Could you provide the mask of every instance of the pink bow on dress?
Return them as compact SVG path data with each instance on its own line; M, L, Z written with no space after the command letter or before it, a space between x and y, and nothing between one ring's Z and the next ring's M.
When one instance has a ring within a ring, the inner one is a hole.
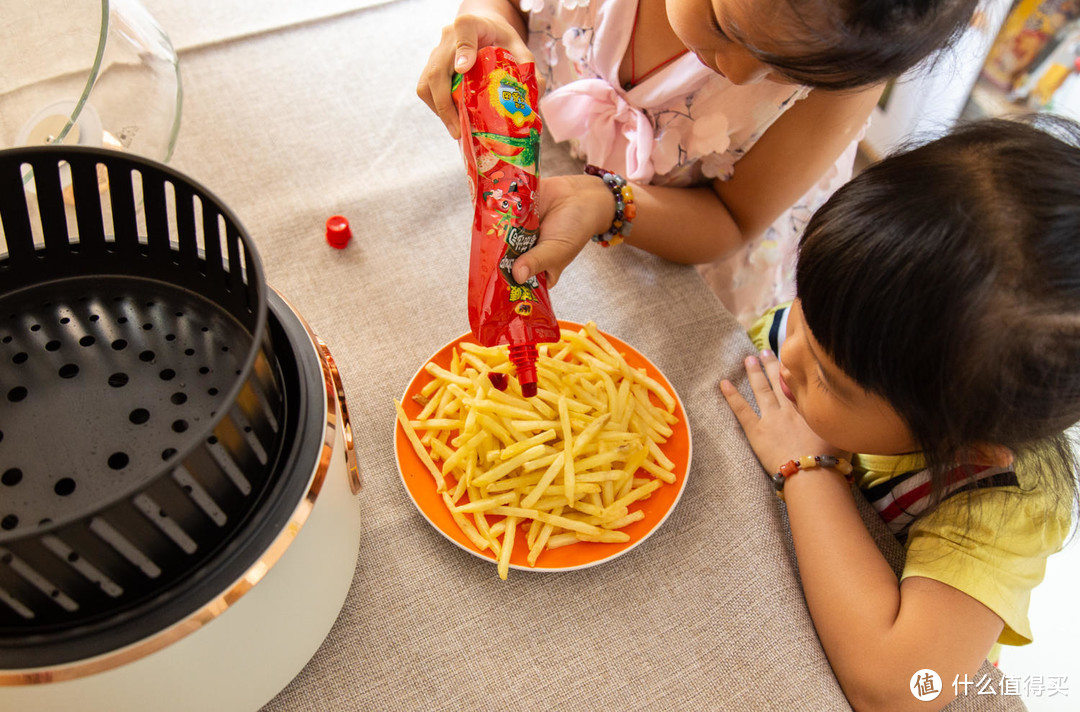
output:
M604 79L586 78L573 81L551 91L542 98L539 105L545 125L557 142L575 138L589 162L623 175L630 181L646 183L651 180L655 172L651 157L653 146L653 129L649 120L642 111L632 106Z

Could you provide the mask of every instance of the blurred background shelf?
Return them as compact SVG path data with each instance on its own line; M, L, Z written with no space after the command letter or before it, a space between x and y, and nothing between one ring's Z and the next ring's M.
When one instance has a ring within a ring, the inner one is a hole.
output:
M1011 117L1040 111L1058 113L1080 121L1080 0L984 0L967 30L952 47L888 85L879 102L860 148L867 160L875 160L909 142L922 143L947 131L956 121L990 117Z
M1007 93L982 81L977 81L973 87L967 103L960 118L973 120L982 118L1016 116L1031 113L1031 109L1021 102L1011 99Z

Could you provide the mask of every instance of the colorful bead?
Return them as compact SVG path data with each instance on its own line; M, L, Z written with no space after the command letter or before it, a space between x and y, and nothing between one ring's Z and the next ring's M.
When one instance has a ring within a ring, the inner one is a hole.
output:
M585 174L600 177L612 192L615 199L615 211L611 225L605 233L594 235L591 239L604 247L608 247L618 245L631 233L632 221L636 216L636 210L632 187L622 176L591 164L587 164L584 169Z
M792 476L801 469L810 469L815 467L832 468L845 477L849 483L853 482L853 467L848 460L831 455L819 455L815 456L807 455L785 462L780 466L779 471L769 476L778 497L783 498L783 490L786 479Z

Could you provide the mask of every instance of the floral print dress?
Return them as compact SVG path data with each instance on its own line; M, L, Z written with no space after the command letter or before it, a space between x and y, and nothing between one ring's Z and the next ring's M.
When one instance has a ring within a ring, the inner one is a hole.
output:
M548 89L539 106L546 127L557 141L569 140L573 153L579 158L621 174L632 181L679 188L732 177L738 161L781 114L809 93L809 88L767 82L738 86L710 70L692 53L685 54L626 91L619 83L618 70L630 42L638 0L520 0L521 9L530 13L529 44ZM772 306L791 299L794 291L794 259L798 238L815 208L850 177L857 141L853 143L827 175L763 235L730 257L697 268L726 306L747 327Z

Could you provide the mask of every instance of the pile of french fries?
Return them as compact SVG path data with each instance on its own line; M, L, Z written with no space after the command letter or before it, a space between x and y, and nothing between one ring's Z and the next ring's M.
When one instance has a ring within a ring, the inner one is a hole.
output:
M629 542L630 535L620 529L644 517L642 510L630 511L630 505L651 496L659 487L676 483L675 464L661 450L677 421L675 396L642 369L631 367L591 321L578 331L562 330L560 342L538 346L538 394L531 398L522 397L505 347L487 348L463 341L454 351L448 369L429 362L424 369L433 378L413 397L422 407L416 418L409 418L400 402L395 401L398 421L421 461L425 464L456 524L480 551L490 550L497 561L499 577L506 580L516 537L526 536L529 566L534 566L543 551L580 542ZM492 383L507 383L503 391Z

